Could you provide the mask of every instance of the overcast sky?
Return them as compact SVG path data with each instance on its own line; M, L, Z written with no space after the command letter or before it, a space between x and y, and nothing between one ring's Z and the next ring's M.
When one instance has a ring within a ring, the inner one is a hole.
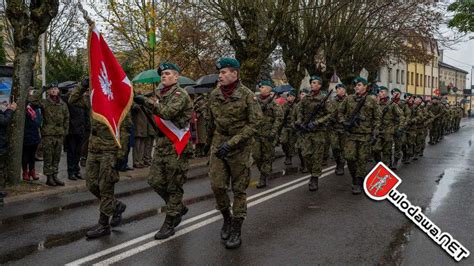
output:
M474 65L474 39L461 43L455 46L455 50L444 50L444 62L451 65L465 70L469 72L467 79L467 85L471 85L471 72ZM470 89L470 86L465 87Z

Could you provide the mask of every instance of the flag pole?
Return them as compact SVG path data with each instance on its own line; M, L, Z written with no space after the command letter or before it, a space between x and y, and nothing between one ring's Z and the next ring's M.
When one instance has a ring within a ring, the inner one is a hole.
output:
M80 10L83 15L83 17L86 21L91 28L93 26L95 22L89 17L88 13L84 8L82 5L81 1L78 1L77 6L79 10Z

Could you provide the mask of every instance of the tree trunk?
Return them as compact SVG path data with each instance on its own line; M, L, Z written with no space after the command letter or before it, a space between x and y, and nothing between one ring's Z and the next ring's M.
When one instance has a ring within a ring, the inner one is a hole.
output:
M31 84L34 74L35 54L33 48L29 51L22 51L21 53L17 53L14 60L14 70L12 94L18 106L18 107L14 114L13 122L8 131L9 147L10 155L8 165L8 177L7 182L11 185L17 184L20 179L21 171L22 152L25 121L25 106L28 93L28 89Z

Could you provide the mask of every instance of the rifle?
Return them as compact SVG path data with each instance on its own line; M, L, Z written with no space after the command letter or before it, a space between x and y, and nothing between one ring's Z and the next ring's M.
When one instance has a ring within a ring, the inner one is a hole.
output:
M322 109L325 105L326 102L330 96L333 90L332 88L328 93L316 107L310 115L309 117L298 129L303 132L308 132L309 130L308 125L311 121L315 120L317 116Z
M359 113L361 109L365 103L368 93L367 93L363 99L359 102L351 114L351 116L348 122L347 121L346 131L350 132L354 126L355 126L359 119Z

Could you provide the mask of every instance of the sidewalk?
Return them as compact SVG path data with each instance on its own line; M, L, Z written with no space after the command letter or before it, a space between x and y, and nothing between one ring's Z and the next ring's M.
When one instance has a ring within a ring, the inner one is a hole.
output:
M61 156L61 161L60 161L58 178L65 183L65 186L50 187L45 184L46 180L46 176L43 175L43 161L36 161L36 170L39 180L35 181L26 182L22 180L20 182L17 186L8 187L4 190L9 194L4 199L4 205L20 201L24 201L46 196L52 196L67 193L73 193L87 191L85 180L70 181L67 177L67 163L66 154L63 152ZM145 168L137 169L125 172L120 172L120 181L146 179L150 167ZM207 165L208 158L206 157L191 159L190 162L190 169ZM129 161L129 166L131 166L133 161L132 152L130 152ZM81 166L81 174L85 179L85 168Z

